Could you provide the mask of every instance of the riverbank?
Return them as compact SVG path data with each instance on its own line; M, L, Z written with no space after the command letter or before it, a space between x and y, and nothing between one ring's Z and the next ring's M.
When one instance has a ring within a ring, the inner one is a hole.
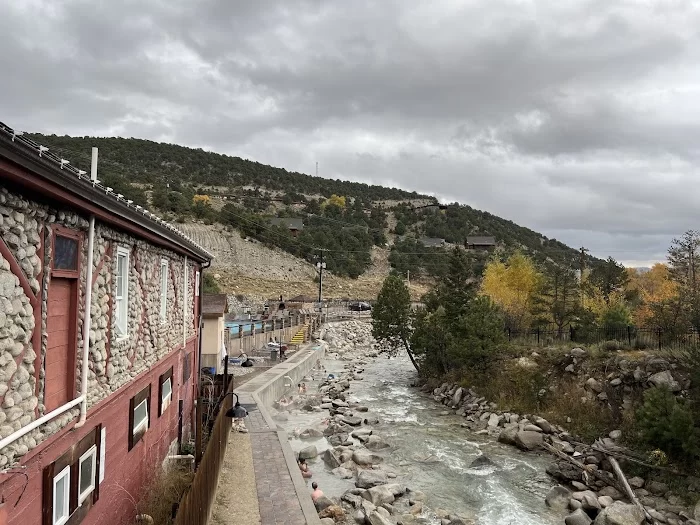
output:
M344 509L347 523L381 523L380 515L391 523L454 523L505 524L589 524L596 518L596 524L619 523L639 523L639 512L627 505L614 479L603 482L561 460L557 466L548 453L525 451L529 448L540 448L540 440L586 465L587 470L607 472L604 457L567 440L567 431L537 417L498 411L495 405L458 385L443 385L423 395L408 387L415 376L407 360L378 358L368 328L346 323L327 331L328 356L323 365L337 377L330 381L314 380L308 384L317 395L307 395L302 407L280 407L278 415L290 433L293 450L319 458L310 460L315 479L337 507ZM644 505L651 518L659 523L693 524L694 509L681 505L669 488L633 476L634 492ZM387 492L368 485L367 477L377 475L376 486L389 485L389 490L408 489L393 495L393 504L374 497L371 492ZM368 465L354 461L364 455L375 456ZM497 441L502 433L505 443L521 442L520 450ZM616 440L606 437L608 447ZM614 521L617 515L628 521ZM423 493L412 499L413 492Z
M320 506L338 507L344 511L344 523L399 524L463 524L499 525L512 523L521 525L553 525L563 520L563 514L548 509L543 502L551 483L545 473L546 461L535 455L526 457L486 436L470 435L458 418L409 387L416 374L407 358L387 359L379 354L368 335L370 326L346 323L330 326L325 335L329 345L323 364L335 377L329 381L319 377L307 382L309 395L292 394L296 402L291 406L278 406L275 418L289 433L293 450L308 459L313 475L310 481L316 481L329 499L321 502Z

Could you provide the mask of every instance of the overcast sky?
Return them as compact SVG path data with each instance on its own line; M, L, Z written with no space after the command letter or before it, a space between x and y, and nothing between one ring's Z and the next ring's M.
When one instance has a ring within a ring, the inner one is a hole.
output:
M486 210L602 257L610 255L630 265L643 265L663 259L671 239L689 228L700 228L697 185L700 163L700 7L690 0L641 1L603 0L576 1L320 0L26 0L3 3L0 17L2 82L0 86L0 120L18 129L58 134L131 136L201 147L311 174L318 160L322 176L398 186Z

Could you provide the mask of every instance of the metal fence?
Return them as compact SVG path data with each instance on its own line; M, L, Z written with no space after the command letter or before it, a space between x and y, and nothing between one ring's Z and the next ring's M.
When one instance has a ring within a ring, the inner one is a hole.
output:
M226 412L232 405L232 396L227 395L223 401L211 432L207 446L196 472L190 489L183 497L178 508L175 520L175 525L206 525L208 520L216 492L220 470L226 450L232 424L232 419L225 416Z
M624 327L586 327L568 326L560 329L555 325L547 325L524 330L505 328L505 335L511 343L516 344L544 346L558 342L568 342L582 344L596 344L611 341L615 341L622 345L640 349L671 349L682 350L700 345L700 334L694 330L681 333L666 331L656 328L628 326Z

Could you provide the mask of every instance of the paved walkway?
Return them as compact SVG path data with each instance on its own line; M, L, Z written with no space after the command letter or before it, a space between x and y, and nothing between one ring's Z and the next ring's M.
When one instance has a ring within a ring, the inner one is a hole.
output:
M282 431L260 411L252 394L264 386L272 379L292 368L314 351L302 348L285 361L254 378L235 390L239 396L239 402L250 412L244 421L249 432L260 519L260 525L303 525L318 523L315 512L313 514L314 521L307 521L302 508L304 506L313 508L309 493L298 470L295 459L288 444L286 434ZM226 452L226 458L231 454L241 453L230 446ZM236 513L235 506L229 510ZM249 522L241 525L256 525ZM295 469L293 478L291 469Z

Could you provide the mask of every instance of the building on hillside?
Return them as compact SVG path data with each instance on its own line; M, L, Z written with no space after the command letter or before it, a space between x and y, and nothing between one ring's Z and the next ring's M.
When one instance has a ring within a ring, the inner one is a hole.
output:
M423 237L418 240L424 247L435 248L440 248L445 246L445 239L439 238L433 238Z
M491 236L468 236L465 243L466 248L472 250L481 250L490 251L494 249L496 245L495 238Z
M178 431L187 439L192 432L198 368L201 269L209 265L210 254L172 226L104 186L63 159L0 123L0 421L0 491L8 504L0 512L0 522L12 525L83 525L131 523L144 485L169 454L177 452Z
M201 367L206 367L213 368L215 374L219 374L223 373L223 361L226 355L225 344L225 316L227 312L227 294L204 294L202 300L202 346Z
M293 237L297 237L304 228L303 219L299 218L274 218L270 220L270 224L277 227L286 228L290 231Z

